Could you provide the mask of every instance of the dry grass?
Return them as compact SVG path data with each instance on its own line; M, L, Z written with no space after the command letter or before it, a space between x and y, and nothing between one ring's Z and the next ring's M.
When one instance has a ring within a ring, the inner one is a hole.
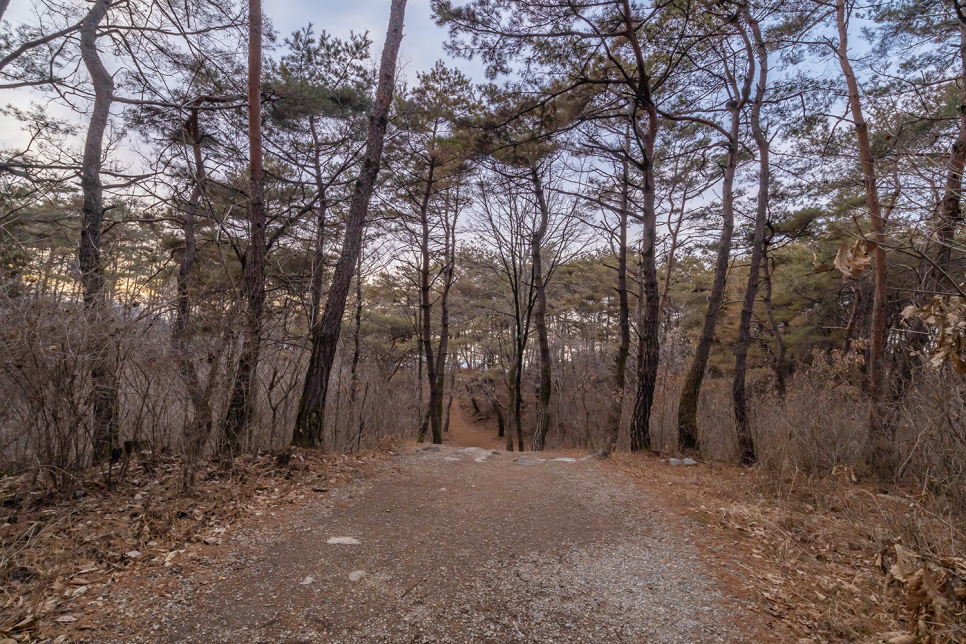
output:
M0 479L0 639L11 637L28 641L56 635L58 628L77 628L75 621L89 598L106 590L131 571L154 566L185 565L199 546L217 546L223 533L238 519L279 503L295 503L305 496L347 483L358 470L365 470L395 446L392 441L384 441L379 450L355 455L325 455L318 451L287 450L283 452L239 457L232 472L220 471L214 462L201 469L193 496L181 494L182 466L178 461L146 462L134 466L125 481L112 489L90 482L80 498L66 498L56 495L43 480L24 475Z
M674 491L672 500L706 526L707 541L714 552L727 552L738 572L733 580L762 614L785 625L799 642L893 642L897 644L934 644L966 641L966 560L961 558L966 537L963 532L964 518L928 492L911 494L898 490L886 494L857 480L850 469L842 468L827 477L781 480L765 469L749 470L722 464L707 464L694 468L672 467L638 455L616 455L618 466L638 477L667 482ZM920 556L902 570L907 582L896 580L896 545ZM930 596L922 577L930 577L937 592Z

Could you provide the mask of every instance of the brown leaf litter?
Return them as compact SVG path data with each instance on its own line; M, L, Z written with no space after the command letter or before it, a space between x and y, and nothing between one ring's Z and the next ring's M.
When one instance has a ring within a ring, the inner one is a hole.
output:
M85 630L85 613L100 606L99 595L130 574L152 568L191 567L203 551L218 547L234 522L245 516L259 516L268 508L289 503L345 485L394 447L388 443L375 452L355 455L323 454L317 451L297 450L238 457L231 472L221 470L216 462L201 465L192 495L182 493L182 463L175 458L162 461L145 460L132 468L125 480L110 490L93 474L81 489L68 497L48 488L42 478L28 474L0 478L0 643L67 642L67 633Z
M666 480L675 502L707 526L707 554L731 557L742 574L731 577L736 590L743 592L763 616L781 622L796 635L798 644L854 642L900 644L946 644L966 642L966 560L947 554L961 549L966 537L955 520L929 494L886 493L860 482L849 468L838 468L826 478L781 483L766 472L717 463L695 468L673 468L636 455L617 455L620 466L642 478Z

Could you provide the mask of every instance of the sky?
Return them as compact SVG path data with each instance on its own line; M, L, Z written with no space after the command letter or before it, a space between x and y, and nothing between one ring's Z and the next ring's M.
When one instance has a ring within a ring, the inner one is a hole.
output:
M311 22L318 33L323 30L338 37L347 37L351 31L360 32L368 31L373 42L373 59L379 61L387 30L390 5L390 0L263 0L263 12L269 17L280 36L285 36ZM446 58L443 48L447 30L436 27L433 22L430 0L408 0L405 19L404 34L399 59L404 74L414 81L416 72L427 70L438 60ZM477 80L482 80L482 67L476 62L461 61L450 61Z
M350 32L363 33L368 31L373 44L372 57L376 64L380 59L388 25L390 0L263 0L263 12L281 39L311 22L316 33L324 31L341 38L349 37ZM399 56L400 73L412 86L418 72L430 69L437 60L448 58L442 49L447 32L433 24L430 0L408 0L404 26L404 35ZM3 18L4 27L14 26L30 14L32 0L12 0ZM17 145L27 139L12 121L0 115L0 147ZM0 94L0 105L11 104L26 108L38 95L27 90L2 90ZM448 65L458 67L475 80L483 81L482 66L477 61L449 60Z

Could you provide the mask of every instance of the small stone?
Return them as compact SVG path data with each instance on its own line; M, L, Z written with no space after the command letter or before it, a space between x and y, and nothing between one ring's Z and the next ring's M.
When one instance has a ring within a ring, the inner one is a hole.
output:
M338 545L359 545L360 543L358 540L352 537L332 537L327 540L327 544Z
M357 582L361 580L366 576L366 572L362 570L357 570L350 573L348 577L351 582Z
M87 493L85 489L82 488L80 489L75 490L74 494L74 498L83 498Z
M477 447L470 447L464 448L456 452L457 455L468 455L472 457L475 462L481 463L492 458L498 454L498 452L494 450L488 450Z
M139 558L141 554L140 552L136 550L131 550L133 551L126 552L125 555L127 557L133 559Z
M605 449L599 449L596 454L599 458L607 458L610 454L609 450Z
M63 623L69 623L78 621L78 618L71 615L64 615L55 619L56 622Z
M300 583L300 585L311 585L315 580L313 576L306 576Z
M690 458L685 458L682 463L686 466L693 466L698 464L698 462Z
M675 458L669 458L668 461L669 462L671 466L678 466L682 465L683 462L679 459Z

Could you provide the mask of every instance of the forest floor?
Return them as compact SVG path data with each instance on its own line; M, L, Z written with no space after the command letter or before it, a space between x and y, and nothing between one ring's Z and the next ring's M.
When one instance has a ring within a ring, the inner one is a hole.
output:
M491 453L497 439L464 424L455 405L452 426L443 446L414 446L357 474L351 484L275 505L233 524L216 543L198 543L172 566L147 568L124 575L101 600L88 603L78 623L62 624L69 642L473 642L499 644L531 642L748 642L785 641L787 632L752 610L752 602L734 583L735 564L700 537L701 525L668 503L669 486L646 486L605 459L584 458L585 452ZM359 543L328 543L341 536Z
M806 488L805 496L765 493L755 471L724 464L677 466L657 457L621 453L601 459L573 449L520 454L501 451L493 423L456 404L444 445L392 445L379 452L349 456L294 452L290 460L263 456L240 461L245 486L210 470L191 505L174 491L178 472L153 473L127 491L93 494L85 510L64 501L62 512L88 531L49 532L49 546L38 537L34 559L18 554L24 570L53 569L45 586L35 586L32 610L12 587L7 609L17 628L0 628L0 644L35 642L267 643L362 642L419 643L633 643L914 641L894 638L911 623L901 615L901 596L883 593L882 538L862 527L887 525L883 508L910 515L915 499L876 494L847 477ZM172 526L151 525L154 537L138 536L148 515ZM145 552L124 553L132 544Z

